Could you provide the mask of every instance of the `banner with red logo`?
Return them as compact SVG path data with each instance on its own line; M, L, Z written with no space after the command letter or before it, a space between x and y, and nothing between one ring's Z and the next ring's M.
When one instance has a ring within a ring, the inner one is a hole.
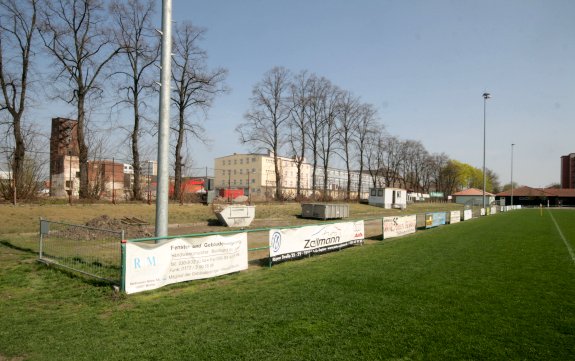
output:
M417 219L416 215L409 215L411 216L395 217L383 217L383 239L401 236L408 234L415 233L416 231L416 224Z

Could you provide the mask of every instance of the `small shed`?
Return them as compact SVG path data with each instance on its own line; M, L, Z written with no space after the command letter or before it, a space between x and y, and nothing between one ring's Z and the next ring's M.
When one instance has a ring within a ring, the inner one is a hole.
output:
M405 209L407 204L407 190L398 188L371 188L369 197L367 202L371 205L382 207L388 209L394 208Z
M479 189L474 188L470 188L459 192L457 192L452 195L455 199L455 203L460 204L471 206L483 206L483 191ZM495 195L489 192L485 192L485 202L487 206L495 202Z

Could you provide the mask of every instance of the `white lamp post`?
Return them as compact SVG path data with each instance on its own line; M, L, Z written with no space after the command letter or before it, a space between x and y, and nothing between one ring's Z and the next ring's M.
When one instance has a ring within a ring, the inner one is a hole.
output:
M513 177L513 157L514 143L512 143L511 146L511 206L513 206L513 194L514 190Z
M486 202L485 198L486 186L486 168L485 164L486 144L486 105L487 99L491 98L491 97L490 93L485 92L484 94L483 92L484 104L484 122L483 143L483 197L482 195L483 203L483 208L486 209Z

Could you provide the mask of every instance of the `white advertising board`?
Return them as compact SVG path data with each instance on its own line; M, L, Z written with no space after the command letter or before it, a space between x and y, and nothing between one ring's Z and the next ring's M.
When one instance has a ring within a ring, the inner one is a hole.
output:
M461 212L459 211L451 211L450 214L450 224L452 224L460 222L461 218Z
M485 208L481 208L480 213L481 216L485 216L486 214L486 210Z
M273 263L283 262L289 260L301 258L312 254L316 254L334 251L357 244L362 244L364 241L364 222L363 221L335 223L326 225L310 226L292 229L270 229L269 234L270 256Z
M411 216L395 217L383 217L383 239L401 236L408 234L415 233L416 231L416 227L417 215L409 215Z
M465 210L464 211L463 219L464 221L472 219L473 216L472 211L471 209L467 209Z
M169 284L212 277L248 269L248 257L247 236L246 232L227 236L214 235L205 237L189 238L178 238L159 244L151 244L127 242L125 246L125 292L129 294L158 288Z
M491 207L490 214L492 215L497 213L497 208L495 207Z

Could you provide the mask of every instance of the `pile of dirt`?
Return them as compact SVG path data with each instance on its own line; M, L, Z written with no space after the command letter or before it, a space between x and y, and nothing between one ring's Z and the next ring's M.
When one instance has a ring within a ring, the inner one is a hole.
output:
M144 238L153 237L153 232L149 229L149 225L145 221L136 222L131 218L124 217L123 219L112 218L107 215L103 215L92 219L85 223L85 226L93 228L106 229L116 231L124 230L124 238L127 239Z

